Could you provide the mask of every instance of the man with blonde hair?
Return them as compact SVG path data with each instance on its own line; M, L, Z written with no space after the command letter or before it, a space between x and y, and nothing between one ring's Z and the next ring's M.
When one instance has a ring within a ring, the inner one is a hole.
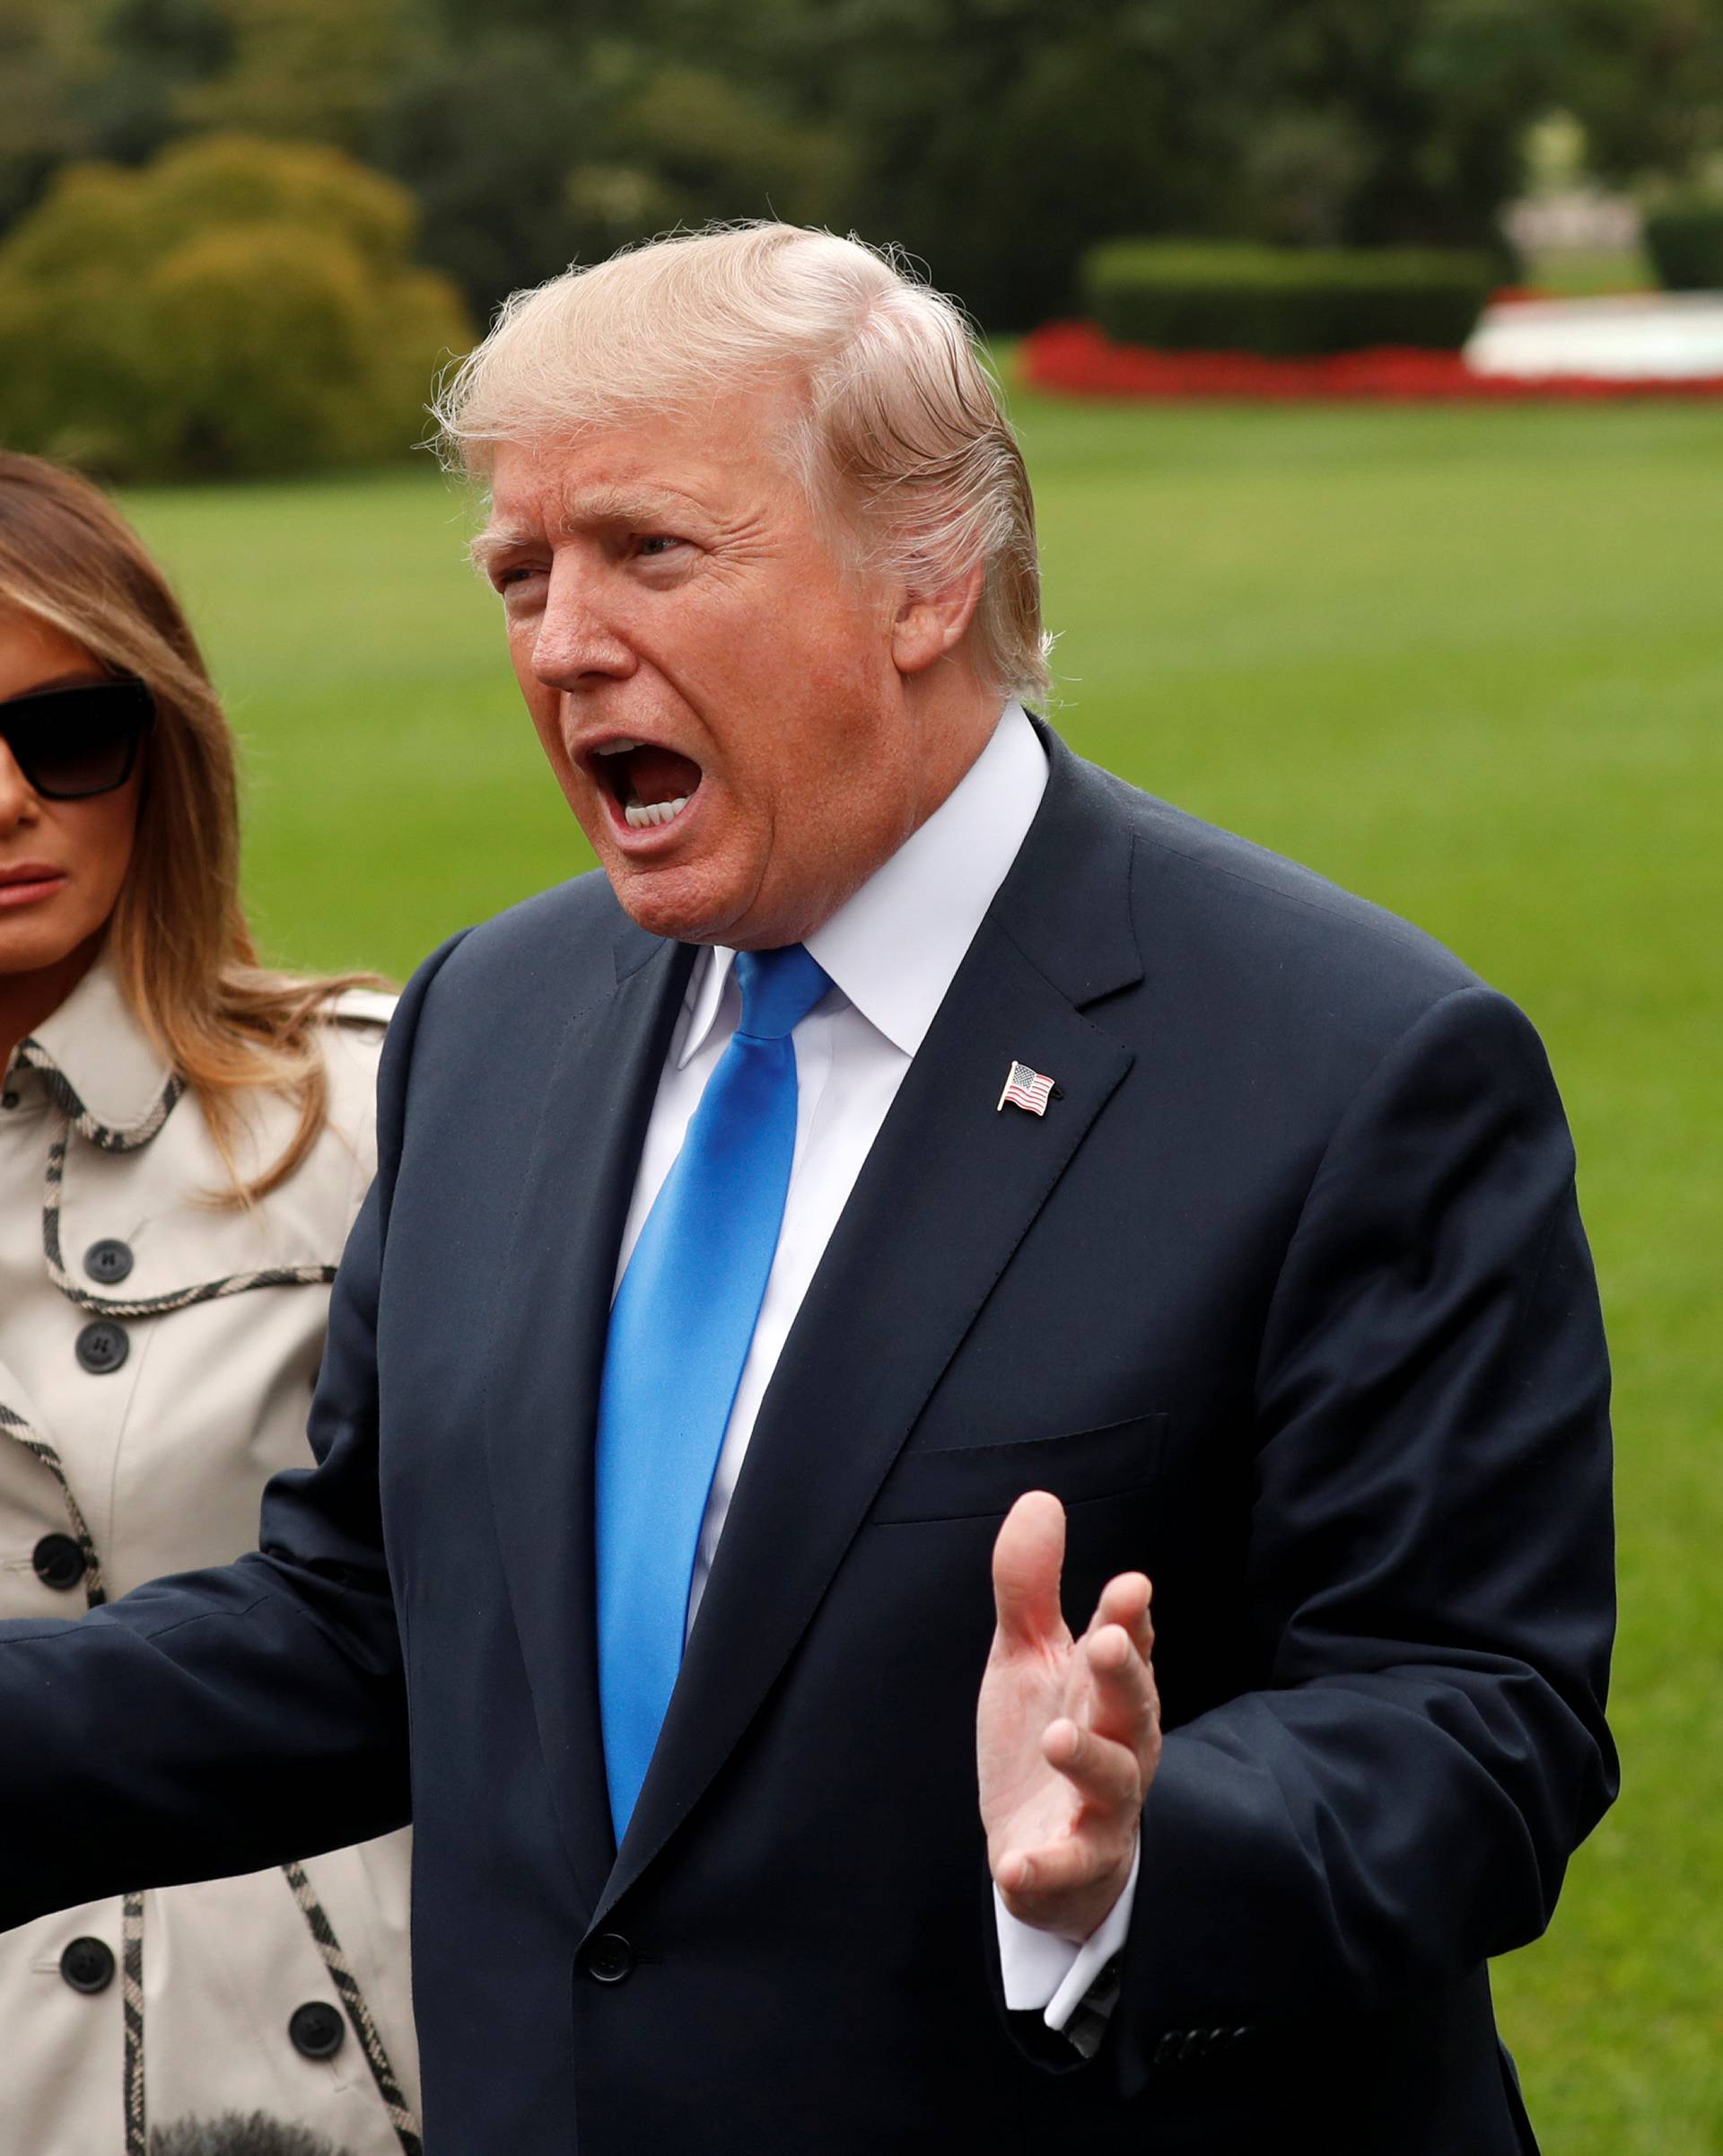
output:
M883 255L832 236L768 224L670 239L516 297L440 399L446 441L490 497L476 558L500 594L512 665L548 760L603 867L446 944L408 987L384 1063L379 1178L343 1265L311 1424L319 1467L271 1486L258 1556L134 1594L81 1625L0 1634L0 1713L17 1774L0 1924L107 1888L199 1875L415 1822L415 1996L432 2156L844 2156L958 2149L1240 2152L1292 2143L1366 2156L1504 2156L1534 2144L1491 2017L1485 1962L1547 1923L1567 1858L1614 1792L1602 1704L1610 1628L1606 1366L1561 1107L1531 1027L1442 949L1371 907L1078 761L1024 706L1047 688L1030 494L1019 454L958 313Z

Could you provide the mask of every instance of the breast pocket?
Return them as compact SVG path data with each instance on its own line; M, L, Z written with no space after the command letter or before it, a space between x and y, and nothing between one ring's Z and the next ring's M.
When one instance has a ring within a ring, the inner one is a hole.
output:
M1002 1517L1025 1491L1048 1490L1069 1508L1127 1494L1153 1482L1159 1469L1168 1417L1157 1411L1076 1433L1000 1444L906 1450L900 1456L869 1515L872 1524L884 1525Z

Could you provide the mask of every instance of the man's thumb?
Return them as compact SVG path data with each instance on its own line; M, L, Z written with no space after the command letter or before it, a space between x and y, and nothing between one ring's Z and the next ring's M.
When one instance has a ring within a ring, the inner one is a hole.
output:
M1060 1585L1065 1543L1065 1514L1058 1499L1045 1491L1031 1491L1019 1498L1003 1521L993 1547L993 1573L998 1626L1003 1642L1009 1645L1032 1644L1063 1634L1064 1628L1060 1599Z

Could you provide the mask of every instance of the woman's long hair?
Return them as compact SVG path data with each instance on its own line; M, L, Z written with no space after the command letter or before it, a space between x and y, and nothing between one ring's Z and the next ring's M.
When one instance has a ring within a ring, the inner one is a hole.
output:
M328 1079L319 1038L319 1007L346 986L379 984L368 974L303 979L261 967L241 903L238 787L233 739L194 635L162 574L104 495L81 478L40 458L0 451L0 606L33 617L69 637L110 670L143 679L153 696L157 720L147 742L133 857L105 942L128 1004L170 1065L196 1092L233 1182L222 1202L249 1205L287 1180L312 1148L328 1121ZM298 1124L285 1150L251 1181L240 1179L234 1148L248 1091L261 1088L283 1095L298 1109Z

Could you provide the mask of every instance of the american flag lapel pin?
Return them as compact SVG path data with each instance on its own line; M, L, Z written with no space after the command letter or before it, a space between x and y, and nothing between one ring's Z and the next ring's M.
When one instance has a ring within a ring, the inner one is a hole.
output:
M1045 1117L1049 1098L1058 1091L1052 1077L1036 1072L1024 1063L1014 1061L1010 1065L1007 1078L996 1106L996 1113L1001 1112L1008 1102L1038 1117Z

